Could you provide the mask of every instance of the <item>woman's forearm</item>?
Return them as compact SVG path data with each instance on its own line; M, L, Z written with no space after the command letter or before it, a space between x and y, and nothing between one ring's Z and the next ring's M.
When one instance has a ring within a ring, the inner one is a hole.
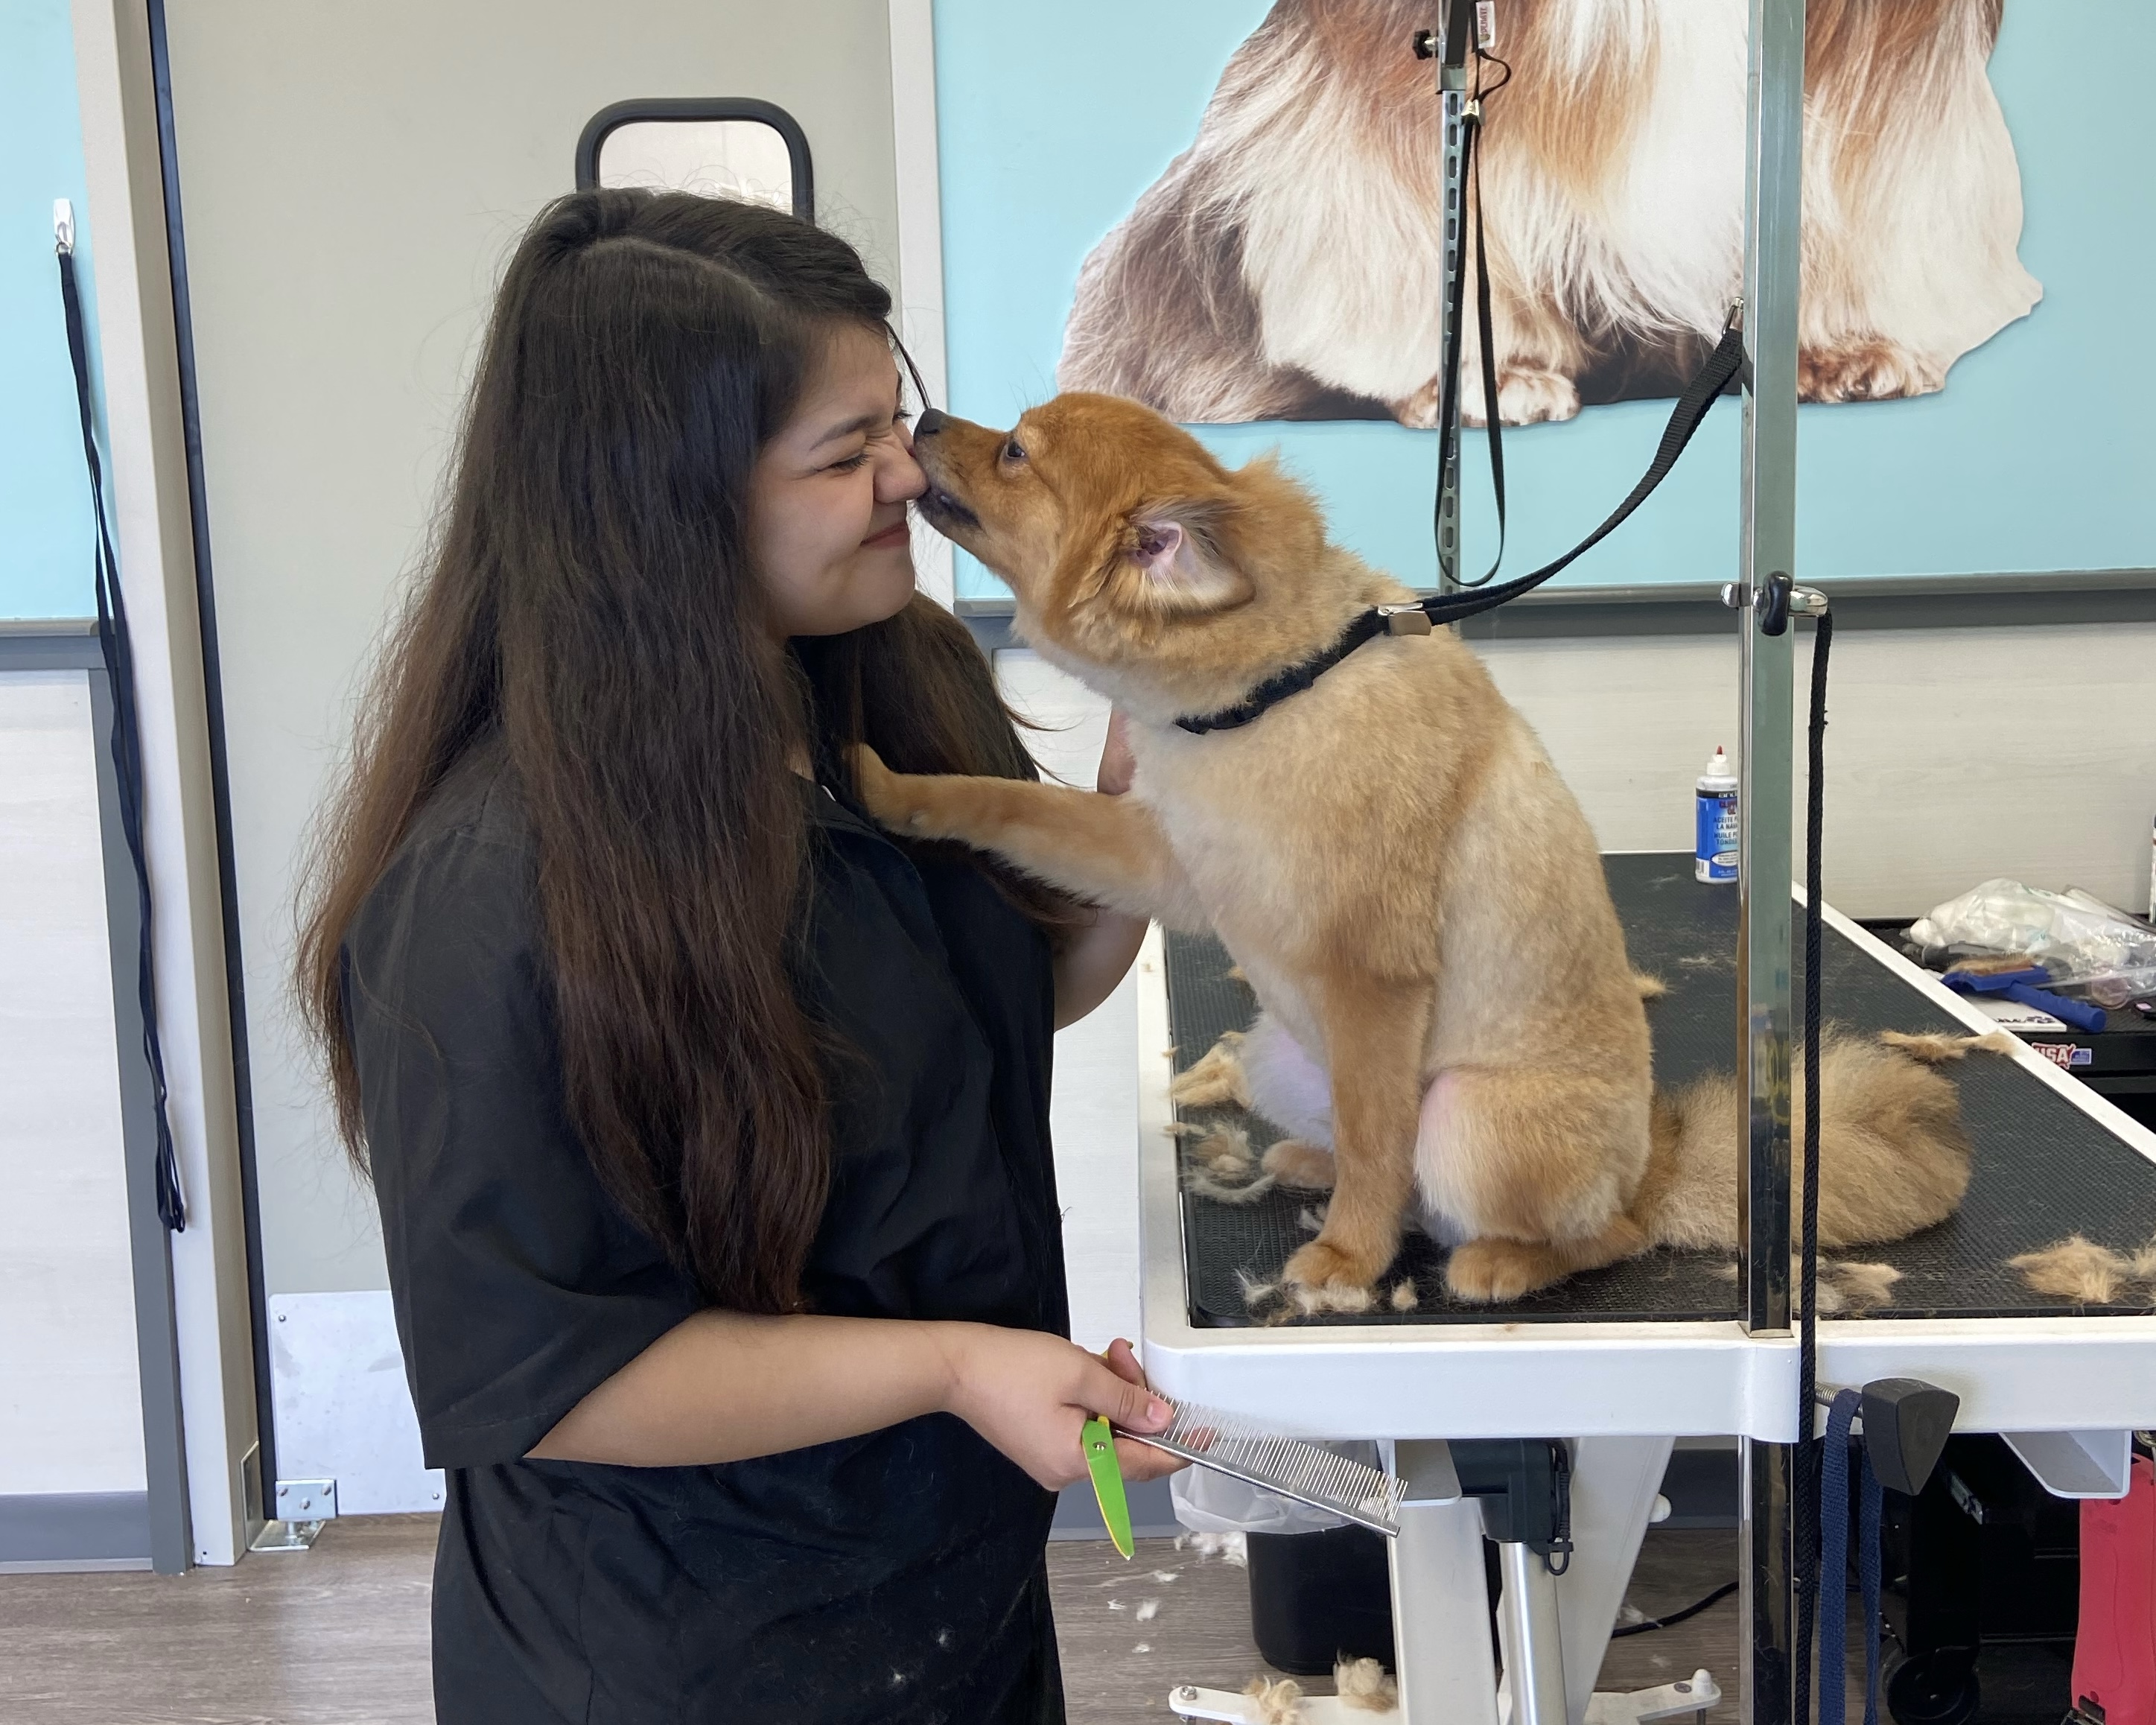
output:
M763 1317L707 1310L685 1320L588 1394L529 1452L533 1457L650 1466L702 1465L746 1459L854 1436L939 1409L950 1398L951 1361L929 1323L805 1316Z
M1127 1342L1098 1358L1055 1334L978 1323L795 1316L771 1317L706 1310L685 1320L588 1394L527 1453L531 1458L637 1466L701 1466L741 1461L855 1436L934 1412L954 1414L1050 1490L1086 1476L1079 1430L1089 1414L1105 1415L1125 1432L1158 1430L1172 1413L1145 1389L1142 1373ZM1119 1437L1119 1461L1127 1479L1154 1478L1179 1464L1162 1452Z
M1090 1014L1111 993L1129 970L1149 927L1147 919L1108 910L1097 911L1091 924L1075 932L1055 965L1055 1026L1060 1030Z

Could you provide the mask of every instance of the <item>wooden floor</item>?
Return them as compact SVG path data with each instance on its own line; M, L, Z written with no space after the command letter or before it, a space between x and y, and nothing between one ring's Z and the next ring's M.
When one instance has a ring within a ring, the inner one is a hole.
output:
M9 1725L420 1725L433 1719L428 1671L428 1600L436 1517L393 1517L334 1521L311 1553L253 1555L237 1567L166 1578L140 1574L0 1575L0 1717ZM1071 1725L1158 1725L1169 1688L1183 1681L1236 1691L1265 1667L1250 1639L1245 1573L1229 1563L1162 1540L1141 1542L1135 1562L1124 1563L1104 1542L1053 1543L1050 1558ZM1708 1666L1726 1691L1734 1692L1738 1616L1733 1597L1680 1626L1613 1641L1600 1687L1646 1687ZM1735 1574L1734 1533L1651 1530L1642 1552L1629 1604L1649 1617L1689 1603ZM1712 1717L1735 1720L1734 1694Z

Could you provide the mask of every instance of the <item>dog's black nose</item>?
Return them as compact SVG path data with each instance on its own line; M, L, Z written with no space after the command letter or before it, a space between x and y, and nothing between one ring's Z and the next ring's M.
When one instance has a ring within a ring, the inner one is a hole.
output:
M915 424L912 432L915 437L932 436L939 432L946 423L947 416L940 410L932 408L922 409Z

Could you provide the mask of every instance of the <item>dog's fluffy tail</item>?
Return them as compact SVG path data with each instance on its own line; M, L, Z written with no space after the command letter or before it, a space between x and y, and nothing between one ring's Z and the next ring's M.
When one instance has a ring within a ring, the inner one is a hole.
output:
M1829 1029L1822 1039L1820 1242L1823 1250L1897 1240L1945 1219L1959 1204L1969 1178L1970 1155L1953 1085L1933 1068L1976 1049L1995 1050L1994 1038L1889 1035L1869 1040ZM1658 1091L1653 1100L1652 1142L1648 1170L1630 1208L1631 1216L1655 1245L1697 1249L1736 1249L1743 1106L1734 1076L1717 1074L1673 1094ZM1801 1178L1804 1135L1801 1085L1793 1100L1793 1166Z

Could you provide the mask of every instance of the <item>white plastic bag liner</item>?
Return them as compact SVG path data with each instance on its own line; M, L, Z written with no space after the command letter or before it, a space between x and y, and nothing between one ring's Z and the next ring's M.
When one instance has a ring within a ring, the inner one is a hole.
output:
M1910 927L1907 937L1923 948L1928 959L1944 955L1990 954L2024 955L2050 970L2052 985L2115 1006L2156 988L2156 932L2079 888L2056 893L1997 878L1937 907Z
M1196 1464L1170 1476L1173 1509L1180 1525L1194 1532L1291 1534L1317 1532L1348 1525L1346 1518ZM1321 1443L1316 1446L1375 1467L1386 1466L1373 1442Z

